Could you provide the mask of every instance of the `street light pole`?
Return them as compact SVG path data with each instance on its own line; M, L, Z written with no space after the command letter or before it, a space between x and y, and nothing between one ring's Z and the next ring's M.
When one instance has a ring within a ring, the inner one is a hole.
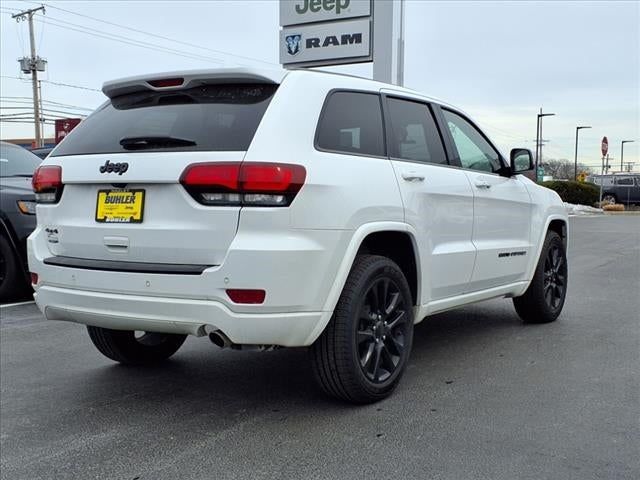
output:
M536 143L536 147L535 170L536 180L537 182L538 174L539 164L541 164L542 158L542 143L543 139L542 134L542 117L549 116L554 116L556 113L543 113L540 107L540 112L537 116L537 126Z
M632 143L636 141L634 140L623 140L621 143L621 171L622 173L624 169L623 164L624 144L627 143Z
M578 134L579 130L584 129L588 129L592 127L590 126L577 126L576 128L575 147L574 168L574 181L577 181L577 165L578 145Z

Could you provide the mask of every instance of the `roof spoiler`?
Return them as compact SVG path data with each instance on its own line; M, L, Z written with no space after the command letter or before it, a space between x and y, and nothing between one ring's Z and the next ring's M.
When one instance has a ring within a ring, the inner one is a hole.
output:
M107 97L112 98L126 94L148 90L155 91L164 91L179 90L202 85L238 83L253 83L280 84L288 72L283 69L230 68L168 72L124 78L103 83L102 91Z

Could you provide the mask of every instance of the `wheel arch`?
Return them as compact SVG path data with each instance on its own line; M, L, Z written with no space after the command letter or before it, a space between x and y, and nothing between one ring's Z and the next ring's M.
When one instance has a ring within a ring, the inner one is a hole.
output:
M417 236L415 230L410 225L400 222L375 222L364 224L354 231L337 272L333 285L330 290L323 307L324 314L305 342L306 346L312 344L325 329L331 318L356 257L359 253L382 254L397 262L407 278L407 273L403 267L408 268L408 280L415 305L419 305L421 300L420 296L421 286L420 255L416 240ZM390 244L394 241L400 241L403 248L411 247L412 255L403 251L401 254L390 252ZM413 271L408 261L413 258Z
M566 249L568 245L567 240L568 242L568 222L564 219L558 218L554 218L549 221L547 228L545 232L545 236L549 231L553 231L557 233L561 238Z
M539 261L546 236L549 231L553 231L559 234L562 239L566 251L568 252L568 245L569 229L568 218L566 214L555 213L548 215L544 224L544 228L542 228L536 238L532 239L536 242L534 253L527 269L526 284L516 296L522 295L527 289L532 279Z

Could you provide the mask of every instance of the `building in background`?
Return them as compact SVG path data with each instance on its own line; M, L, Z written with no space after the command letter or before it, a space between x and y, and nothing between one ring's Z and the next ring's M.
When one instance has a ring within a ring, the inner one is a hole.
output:
M51 148L62 141L82 120L82 118L67 118L63 119L59 119L55 120L55 138L43 138L43 148ZM36 138L20 138L18 139L3 139L3 141L18 145L31 150L31 149L36 148Z

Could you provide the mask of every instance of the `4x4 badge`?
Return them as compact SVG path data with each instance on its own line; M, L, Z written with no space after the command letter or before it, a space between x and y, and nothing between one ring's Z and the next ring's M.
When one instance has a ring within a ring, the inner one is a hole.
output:
M120 176L128 170L129 164L125 162L117 163L111 163L108 159L104 165L100 166L99 169L100 173L118 173Z

